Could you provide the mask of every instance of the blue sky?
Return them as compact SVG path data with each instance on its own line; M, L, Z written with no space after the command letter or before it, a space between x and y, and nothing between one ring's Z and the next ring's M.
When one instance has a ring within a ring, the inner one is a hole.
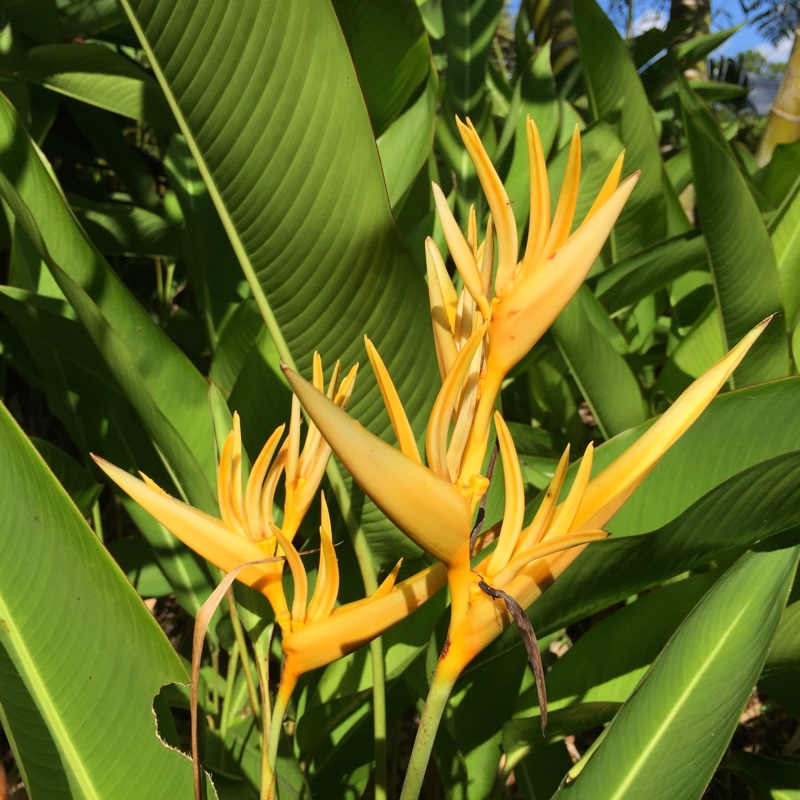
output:
M745 22L744 26L714 54L734 55L745 50L752 49L760 50L770 61L787 61L791 46L791 39L785 39L775 47L765 40L756 26L748 23L738 0L712 0L712 30L720 30ZM666 20L668 10L652 11L652 0L640 0L635 7L635 13L639 31L652 26L653 22L661 21L660 28Z
M787 62L791 46L791 39L786 39L774 47L767 42L755 26L747 23L738 0L712 0L712 30L720 30L745 22L743 28L727 41L714 55L734 55L749 49L756 49L763 53L769 61ZM660 21L659 28L665 24L668 13L668 2L664 1L660 5L652 0L634 0L636 26L639 32ZM520 0L511 0L510 7L515 15L520 4ZM599 0L604 9L608 7L608 0Z

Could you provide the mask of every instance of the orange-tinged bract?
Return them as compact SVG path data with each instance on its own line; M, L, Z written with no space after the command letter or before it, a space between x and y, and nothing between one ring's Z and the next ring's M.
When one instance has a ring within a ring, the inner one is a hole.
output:
M579 288L623 208L637 180L638 173L619 183L624 160L621 154L586 217L571 234L577 202L580 173L580 138L577 127L573 135L562 188L552 222L550 216L549 188L543 150L535 124L528 118L527 124L530 182L530 213L524 257L519 258L516 225L511 202L471 122L457 122L462 138L474 165L491 212L486 239L479 245L473 233L464 238L439 186L433 185L436 206L450 254L465 286L459 297L433 239L426 240L429 296L438 361L443 381L452 367L457 355L474 330L486 324L487 328L473 368L476 391L467 396L474 405L468 415L462 415L458 457L450 460L462 483L481 469L487 445L492 411L503 381L509 370L532 348ZM495 249L493 231L497 237L497 264L493 290L492 281Z

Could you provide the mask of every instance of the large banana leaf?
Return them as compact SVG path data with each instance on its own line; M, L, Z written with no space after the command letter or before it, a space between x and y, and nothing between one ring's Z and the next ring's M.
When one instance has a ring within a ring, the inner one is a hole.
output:
M307 372L313 351L318 348L326 365L341 357L346 366L363 357L362 334L368 333L382 353L417 431L438 381L431 341L424 280L393 222L368 116L342 32L328 0L292 3L269 0L248 0L233 6L208 0L126 0L124 6L192 152L280 356ZM388 429L378 390L367 373L360 380L350 407L354 415L378 433ZM390 530L370 505L360 514L362 523L371 523L379 546ZM372 551L382 559L405 544L396 534L391 548Z
M159 798L192 796L192 768L189 759L158 741L152 700L165 683L187 680L186 672L157 624L5 408L0 405L0 480L4 495L0 520L0 691L0 720L10 741L30 797L54 800L78 797L97 800L130 795Z
M636 691L607 730L605 737L573 783L566 785L555 795L559 798L662 798L685 800L700 798L723 754L762 665L779 620L793 578L800 549L746 554L719 580L680 627Z

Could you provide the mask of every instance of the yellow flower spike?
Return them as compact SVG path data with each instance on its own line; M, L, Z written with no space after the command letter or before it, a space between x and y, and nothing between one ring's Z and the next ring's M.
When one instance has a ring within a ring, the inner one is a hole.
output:
M292 440L291 427L289 439L286 444L287 461L286 492L282 530L290 539L296 533L312 502L320 483L329 459L331 450L312 421L310 424L304 447L298 455L293 475L289 473L288 458L292 451L292 446L299 448L300 415L299 402L294 396L292 402L292 421L296 420L297 440ZM340 362L336 361L326 395L338 405L344 408L350 398L357 372L358 365L354 366L339 387ZM321 360L315 353L314 368L314 380L319 391L324 391Z
M487 328L484 324L474 332L466 344L462 347L450 372L445 379L435 401L428 423L426 441L426 449L429 465L431 470L451 482L454 476L450 474L447 462L447 449L449 428L456 403L463 386L471 362L483 340Z
M579 130L577 124L574 129L560 195L548 237L544 246L542 256L546 258L563 244L569 237L577 204L581 167L581 147Z
M324 384L324 377L321 356L318 351L315 351L312 358L312 384L320 391L325 391ZM336 373L339 361L334 369Z
M505 422L499 412L495 412L494 417L503 469L505 489L505 503L503 520L496 548L486 561L485 574L490 577L506 564L515 551L523 523L525 506L523 479L518 457L511 435Z
M540 259L550 230L550 201L549 184L544 152L537 127L528 114L526 128L529 164L530 198L529 227L524 257L518 270L524 273L529 272ZM502 276L498 273L496 284L497 294L502 295L513 275Z
M403 562L402 558L398 560L395 566L380 585L370 597L369 600L375 600L388 595L391 592L395 585L398 574Z
M463 453L469 438L480 385L480 375L483 358L482 348L478 347L469 366L464 383L455 407L455 422L447 450L447 465L448 473L452 478L459 474Z
M472 509L460 491L446 480L394 448L364 428L297 374L283 364L284 374L306 410L348 471L365 492L391 520L419 546L444 563L461 563L465 558L464 541L468 539L472 523Z
M477 261L478 250L477 227L477 217L474 204L471 204L468 215L467 232L467 240L471 248Z
M435 348L440 375L443 380L451 368L457 354L457 348L454 334L458 302L458 296L447 273L442 257L432 239L429 236L426 240L426 263L428 278L428 289Z
M290 417L289 432L286 444L286 456L285 471L287 487L287 491L296 484L298 473L298 463L300 452L300 428L301 420L299 400L293 395L291 403L291 412Z
M493 218L498 240L498 274L512 275L517 263L518 251L518 244L516 222L507 193L469 118L466 125L456 118L456 123L484 191Z
M433 193L438 214L451 256L467 290L487 320L491 313L487 297L483 295L481 278L476 261L475 249L471 246L461 231L448 205L445 197L439 186L433 182Z
M91 456L105 474L136 502L177 537L201 556L223 570L228 571L243 563L261 559L274 554L251 539L231 530L225 523L170 496L150 481L142 481L97 456ZM245 567L237 578L257 590L264 592L271 585L280 589L281 562ZM272 603L274 598L268 594Z
M542 538L542 543L565 535L573 528L573 524L588 486L593 462L594 446L590 443L585 452L566 499L557 507L547 530Z
M523 550L513 556L504 567L491 577L491 583L495 588L502 589L525 567L536 560L580 546L607 538L608 532L604 530L596 530L570 534L540 542L530 549Z
M320 558L316 585L306 615L306 622L310 623L330 615L335 605L339 589L339 575L338 562L333 542L331 521L324 493L321 493Z
M526 549L531 548L543 538L546 533L555 512L558 500L566 475L569 463L570 446L568 445L562 455L543 499L531 523L522 533L520 539L520 547Z
M481 259L481 266L480 270L482 282L482 292L488 299L491 295L491 291L494 263L494 228L491 213L488 217L485 239L482 244Z
M755 327L724 357L691 384L659 419L627 450L590 482L572 527L574 530L604 526L637 488L667 449L689 428L725 383L772 318L768 317Z
M369 339L365 336L365 345L370 362L376 377L380 391L401 451L406 455L421 464L421 459L413 432L395 387L377 350Z
M271 531L268 526L274 522L273 516L274 498L277 486L284 469L287 450L285 441L272 464L263 485L261 493L261 511L262 521L265 526L269 536L271 537Z
M617 159L594 202L584 218L584 222L589 219L607 202L617 189L623 168L625 155L624 149Z
M517 363L541 337L579 289L602 247L631 192L638 178L637 173L624 180L611 198L560 247L531 272L518 275L510 292L495 302L489 333L490 344L487 367L488 380L499 386L509 369Z
M242 513L241 490L242 481L241 466L241 435L238 414L233 415L233 428L226 438L220 456L217 485L218 491L218 500L222 519L228 526L246 536Z
M271 521L272 504L270 500L269 517L265 519L261 506L261 501L264 484L276 449L285 429L285 425L280 425L268 440L252 467L246 488L245 497L245 508L248 525L250 532L257 533L256 538L265 538L271 536L271 531L265 526Z
M279 545L291 573L294 586L294 593L291 611L291 626L292 630L305 623L308 588L307 575L300 555L289 539L278 526L271 524L271 530Z

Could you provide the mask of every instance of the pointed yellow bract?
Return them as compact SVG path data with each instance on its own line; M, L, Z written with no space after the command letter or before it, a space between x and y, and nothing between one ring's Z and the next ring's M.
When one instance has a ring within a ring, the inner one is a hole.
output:
M632 175L618 186L624 159L620 156L582 224L572 233L579 188L581 159L580 134L575 126L560 195L552 222L550 216L549 186L542 145L535 124L528 118L526 127L530 168L530 212L527 243L522 261L518 261L517 230L512 205L472 123L456 121L492 213L486 241L473 247L463 236L440 188L434 185L435 203L450 254L465 286L453 315L456 294L440 253L431 239L426 242L430 300L437 356L443 381L453 367L458 352L479 324L488 323L476 382L481 387L468 426L462 422L459 464L451 459L462 485L481 469L488 443L491 415L503 381L509 370L531 349L574 295L600 251L635 184L639 174ZM493 241L492 226L497 234L498 264L492 294ZM481 248L490 254L489 263L478 265L477 252Z
M265 594L275 611L276 619L285 631L306 623L305 595L305 569L291 542L315 496L331 453L330 447L313 424L309 428L304 445L301 451L300 407L294 397L289 432L276 456L284 425L275 430L253 465L244 489L241 429L238 413L233 415L233 426L221 449L217 480L220 519L216 519L168 495L150 479L139 480L99 458L94 457L100 468L140 505L184 543L207 560L227 572L245 562L275 558L267 563L248 566L239 573L238 579ZM331 584L335 584L334 599L338 590L338 568L331 544L326 544L330 526L323 498L323 524L320 574L326 578L319 582L310 607L315 615L326 606ZM340 408L345 407L352 392L356 374L355 366L339 384L340 367L337 361L328 388L329 402ZM295 599L290 613L281 580L284 560L289 562L295 582ZM275 491L283 476L285 488L282 523L277 527L273 515ZM324 390L321 359L315 353L313 371L314 383L320 391Z

